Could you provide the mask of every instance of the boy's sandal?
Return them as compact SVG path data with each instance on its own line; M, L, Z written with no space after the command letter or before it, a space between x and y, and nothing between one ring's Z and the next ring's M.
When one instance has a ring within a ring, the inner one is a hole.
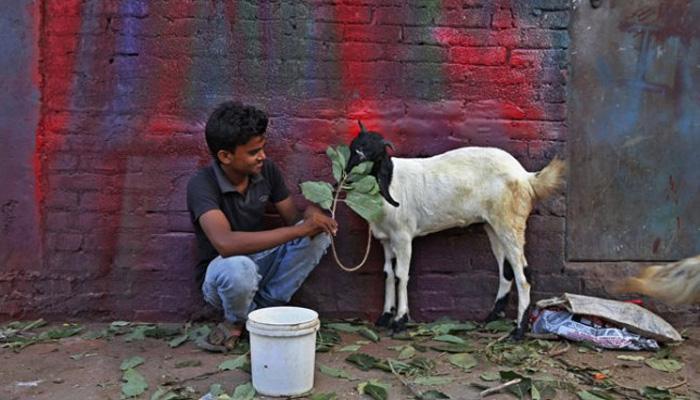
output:
M236 346L238 342L243 335L245 331L243 324L220 323L214 327L206 339L199 341L202 343L197 343L199 347L205 350L215 352L225 352L233 350Z

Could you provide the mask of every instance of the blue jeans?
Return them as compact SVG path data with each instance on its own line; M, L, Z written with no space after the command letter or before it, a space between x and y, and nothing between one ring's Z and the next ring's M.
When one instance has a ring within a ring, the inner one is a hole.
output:
M249 312L259 308L283 305L287 304L291 298L318 263L330 244L330 236L325 232L310 239L306 237L297 239L273 248L244 256L218 257L211 261L207 268L202 288L205 301L219 309L223 309L226 321L230 322L245 321Z

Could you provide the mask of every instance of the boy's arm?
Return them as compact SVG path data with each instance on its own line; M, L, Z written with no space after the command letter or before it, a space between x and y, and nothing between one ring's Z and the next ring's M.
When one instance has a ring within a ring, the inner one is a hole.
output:
M331 218L315 205L311 204L306 208L304 215L304 221L313 221L314 225L320 225L324 231L330 234L335 235L337 231L337 222ZM278 212L288 226L294 225L296 223L301 219L298 211L293 202L291 197L287 197L287 198L274 204Z
M319 224L307 220L302 224L284 227L265 231L251 232L233 231L231 226L223 212L219 209L212 209L201 215L199 219L199 223L208 239L220 255L224 257L254 253L277 246L300 237L314 235L323 230Z

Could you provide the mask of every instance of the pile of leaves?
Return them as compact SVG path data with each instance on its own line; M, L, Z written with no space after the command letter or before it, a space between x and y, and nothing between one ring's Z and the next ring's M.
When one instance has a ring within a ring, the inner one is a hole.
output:
M14 321L0 327L0 348L8 348L18 352L28 346L38 343L49 342L76 335L81 332L83 328L77 324L64 324L60 327L37 332L33 331L48 325L42 318L34 321Z

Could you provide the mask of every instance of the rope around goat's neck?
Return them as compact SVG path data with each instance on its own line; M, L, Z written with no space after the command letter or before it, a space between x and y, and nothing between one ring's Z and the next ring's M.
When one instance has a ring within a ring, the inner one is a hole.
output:
M368 224L368 236L365 254L361 262L357 265L353 267L346 267L340 260L337 253L333 236L331 236L331 243L333 255L336 262L339 267L343 270L347 272L353 272L361 268L365 263L367 261L371 246L371 229ZM333 201L331 213L333 218L335 218L335 213L341 189L347 177L342 179L338 186L338 190Z

